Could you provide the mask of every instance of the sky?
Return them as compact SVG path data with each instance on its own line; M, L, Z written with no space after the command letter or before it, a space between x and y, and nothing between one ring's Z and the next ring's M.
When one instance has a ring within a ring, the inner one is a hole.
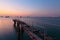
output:
M0 0L0 15L6 16L4 15L15 16L33 16L44 17L48 16L46 17L60 17L60 0Z

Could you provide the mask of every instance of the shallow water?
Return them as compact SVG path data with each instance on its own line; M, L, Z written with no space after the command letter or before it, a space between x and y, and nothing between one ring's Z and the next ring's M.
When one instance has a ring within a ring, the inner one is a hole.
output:
M39 18L22 18L20 20L22 19L23 21L30 25L32 25L36 28L40 30L42 29L45 31L46 35L47 34L56 40L60 40L60 18L58 17L39 17L41 18L37 17ZM40 29L40 28L41 28L41 29Z
M0 18L0 40L16 40L17 39L15 29L14 31L13 23L11 19L6 19L8 18L4 19L6 18Z
M12 19L10 18L0 18L0 40L17 40L17 36L16 31L14 28ZM23 34L23 40L29 40L28 35L26 35L25 31ZM21 36L22 36L22 35L21 34Z
M18 19L25 22L29 25L31 25L36 28L40 30L43 29L46 33L47 34L52 37L56 40L60 40L60 18L16 18ZM17 37L16 32L13 26L13 22L11 18L0 18L0 40L17 40ZM31 38L27 37L29 36L25 34L27 33L22 34L24 35L23 38L23 39L28 40Z

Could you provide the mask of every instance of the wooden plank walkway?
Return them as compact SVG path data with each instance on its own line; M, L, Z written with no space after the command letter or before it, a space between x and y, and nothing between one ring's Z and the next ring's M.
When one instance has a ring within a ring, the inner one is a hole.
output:
M32 32L31 30L31 26L27 25L25 22L18 20L15 19L13 21L14 21L14 26L16 26L17 30L20 33L20 29L22 32L26 32L28 36L31 38L31 40L44 40L41 38L39 36ZM48 35L44 35L44 33L41 33L41 32L40 33L38 32L43 38L45 38L46 40L53 40L53 38L48 36ZM18 40L20 40L19 38ZM34 30L34 29L33 29ZM20 35L20 34L19 34ZM20 37L20 36L19 36Z
M32 40L43 40L40 38L29 30L27 27L24 27L24 30Z

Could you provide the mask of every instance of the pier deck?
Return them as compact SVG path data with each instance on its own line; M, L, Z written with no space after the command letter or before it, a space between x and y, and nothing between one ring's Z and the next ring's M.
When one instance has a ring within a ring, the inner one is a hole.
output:
M21 20L14 19L13 22L14 22L14 26L17 32L18 40L21 40L21 37L19 36L22 34L23 36L23 32L26 32L29 38L30 36L31 40L52 40L54 39L52 38L47 35L48 36L44 35L45 34L38 31L40 30L36 30L35 29L31 30L31 26L30 26L24 22L20 21ZM41 37L40 37L36 34L39 33ZM35 30L36 31L32 31L34 30ZM20 31L21 33L20 35ZM23 39L23 38L22 37L22 39ZM44 38L45 38L46 39L44 39Z

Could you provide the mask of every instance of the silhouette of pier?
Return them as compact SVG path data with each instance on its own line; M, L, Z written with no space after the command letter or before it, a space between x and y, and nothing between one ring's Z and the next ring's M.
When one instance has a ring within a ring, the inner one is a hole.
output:
M55 40L53 38L47 35L44 35L44 33L39 31L38 29L33 29L32 26L30 26L24 22L16 19L13 19L14 24L14 28L15 28L18 40L23 40L23 32L27 33L28 37L32 40ZM32 30L31 31L31 29L32 29ZM38 34L39 34L39 35L38 36ZM22 36L21 37L21 35L22 35Z

